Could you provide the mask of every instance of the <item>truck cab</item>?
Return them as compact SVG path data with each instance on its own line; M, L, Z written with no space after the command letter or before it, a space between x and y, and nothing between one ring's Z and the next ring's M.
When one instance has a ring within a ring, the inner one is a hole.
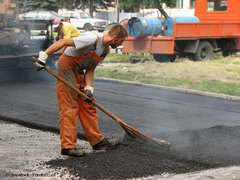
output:
M240 4L239 0L198 0L196 1L195 12L195 16L199 18L200 20L200 22L214 22L219 21L228 23L233 22L239 22L240 16L240 12L239 10Z

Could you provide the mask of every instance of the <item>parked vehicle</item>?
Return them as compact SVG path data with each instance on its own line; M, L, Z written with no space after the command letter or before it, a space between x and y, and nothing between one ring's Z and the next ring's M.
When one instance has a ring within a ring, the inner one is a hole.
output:
M53 11L35 10L37 11L31 11L26 13L21 17L20 18L20 22L23 22L28 23L29 29L33 30L37 30L41 32L40 33L36 35L36 34L31 36L31 40L35 43L34 44L42 46L43 49L47 48L47 47L53 43L54 39L53 35L54 27L53 22L55 19L59 19L62 21L67 21L64 17L57 13ZM40 45L43 44L45 45Z
M50 33L52 30L52 25L54 20L57 19L61 19L62 21L66 21L66 19L59 14L53 11L35 10L37 11L30 11L26 13L21 17L19 18L20 22L28 23L29 27L29 29L34 30L48 30Z
M196 0L195 13L195 17L175 17L165 19L162 23L160 27L162 31L159 35L150 37L153 30L151 26L151 31L146 37L144 34L143 29L149 30L151 23L147 23L147 19L143 18L133 22L130 18L128 22L127 28L130 35L134 36L126 38L123 44L123 53L143 53L147 52L153 54L156 61L163 62L169 61L173 62L177 55L187 57L192 60L200 60L211 59L214 50L220 50L223 56L227 56L232 53L240 50L240 13L239 9L240 5L240 0L223 0L219 1L209 0ZM135 37L140 33L142 37ZM137 32L134 35L133 32Z
M20 16L20 21L42 21L55 20L57 18L61 18L59 19L64 20L64 18L59 14L53 11L42 11L38 10L36 11L32 11L25 13L21 18Z
M74 11L66 11L58 13L64 17L64 18L68 19L70 23L74 25L75 27L79 29L83 29L86 31L99 30L97 31L103 32L107 26L108 25L108 21L100 19L91 18L86 12Z

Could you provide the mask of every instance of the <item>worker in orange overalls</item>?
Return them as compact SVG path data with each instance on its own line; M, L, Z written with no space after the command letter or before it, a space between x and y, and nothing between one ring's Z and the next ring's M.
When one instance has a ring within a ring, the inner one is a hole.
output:
M49 56L63 47L67 46L60 58L57 67L58 74L68 81L72 83L89 97L89 99L93 99L93 90L94 92L93 83L94 71L99 62L104 59L109 52L109 46L115 48L121 45L127 35L126 30L120 25L114 25L106 35L93 32L86 32L77 37L65 39L62 39L56 42L43 52L44 51L39 52L38 60L35 64L40 70L45 66L47 57ZM78 116L80 120L87 139L94 150L98 150L112 148L118 145L118 139L109 140L105 138L99 130L97 119L96 107L88 99L84 99L60 81L57 79L57 96L60 112L60 126L61 152L62 155L77 156L77 157L82 156L86 153L77 147L77 130Z

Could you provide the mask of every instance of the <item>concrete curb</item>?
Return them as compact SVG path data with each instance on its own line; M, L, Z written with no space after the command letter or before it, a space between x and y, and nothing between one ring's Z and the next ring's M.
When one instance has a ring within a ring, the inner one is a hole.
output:
M180 88L172 87L156 85L140 83L136 82L121 80L120 80L109 78L96 77L95 79L103 81L115 82L125 84L137 85L139 86L150 87L162 89L166 90L182 92L191 94L202 95L206 96L213 97L221 98L231 100L240 100L240 97L238 96L232 96L223 94L208 92L206 92L195 90Z

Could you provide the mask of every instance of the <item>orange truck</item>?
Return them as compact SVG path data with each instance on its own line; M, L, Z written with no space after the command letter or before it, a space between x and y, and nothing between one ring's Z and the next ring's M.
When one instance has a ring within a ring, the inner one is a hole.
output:
M161 21L161 33L157 36L152 35L136 37L128 37L123 44L123 53L149 53L153 54L155 60L159 62L173 62L177 55L181 57L187 57L192 60L200 60L211 59L212 56L215 50L221 51L223 56L227 56L240 50L240 0L196 0L195 10L195 14L193 18L176 17L168 19ZM131 18L128 22L127 28L129 32L129 29ZM147 24L141 23L142 27ZM143 17L140 21L145 19Z

